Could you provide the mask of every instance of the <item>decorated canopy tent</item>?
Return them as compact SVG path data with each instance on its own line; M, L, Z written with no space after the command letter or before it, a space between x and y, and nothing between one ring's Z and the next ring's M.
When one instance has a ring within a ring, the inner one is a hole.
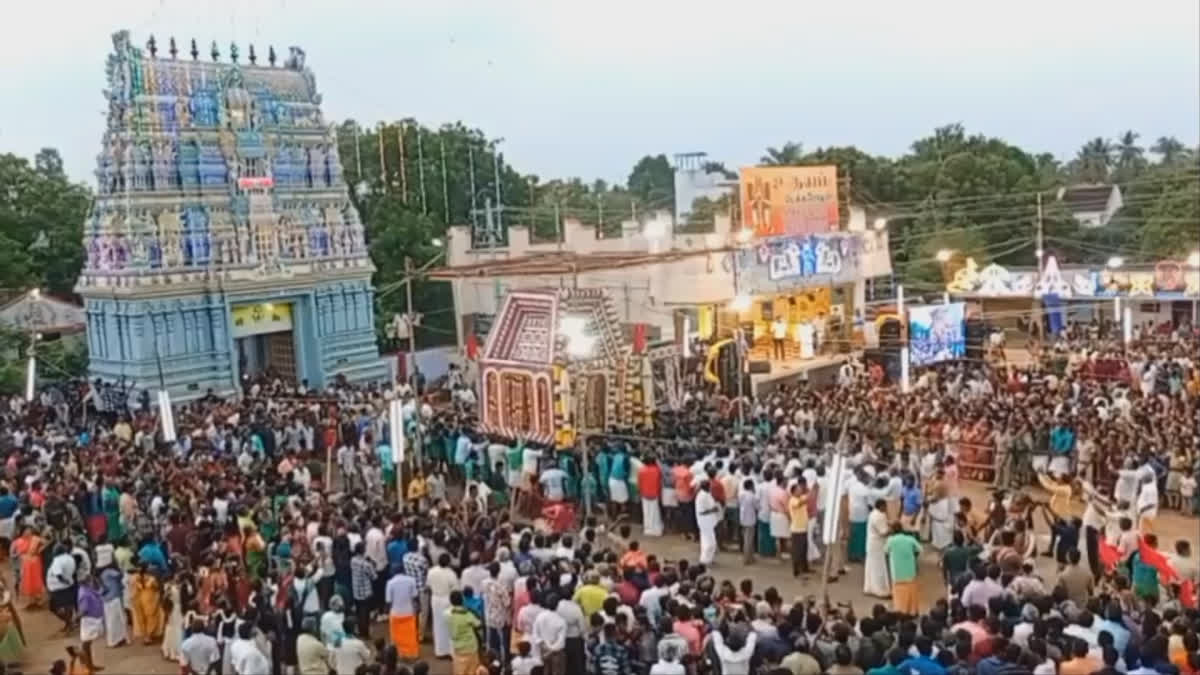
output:
M573 444L577 432L590 432L637 426L648 421L651 396L649 389L649 362L654 358L670 358L669 353L635 354L634 345L626 337L608 293L597 289L535 289L509 292L485 341L480 360L481 397L480 403L482 427L488 432L511 439L524 438L534 442L565 447Z

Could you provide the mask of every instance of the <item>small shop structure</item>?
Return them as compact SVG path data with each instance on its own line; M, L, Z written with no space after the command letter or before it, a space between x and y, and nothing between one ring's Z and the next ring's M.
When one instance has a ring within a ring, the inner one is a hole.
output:
M969 257L946 285L946 291L950 296L969 301L977 306L979 313L993 325L1013 329L1022 318L1045 317L1050 328L1070 321L1119 320L1122 307L1131 309L1133 323L1139 325L1147 323L1178 325L1189 322L1195 326L1200 295L1200 269L1186 262L1168 260L1146 265L1123 265L1116 269L1095 265L1061 265L1054 256L1048 256L1040 273L1034 268L1009 269L994 263L982 267Z

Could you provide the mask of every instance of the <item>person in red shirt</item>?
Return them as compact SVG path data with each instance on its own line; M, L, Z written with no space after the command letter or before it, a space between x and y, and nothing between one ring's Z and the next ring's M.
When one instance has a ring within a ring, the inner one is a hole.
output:
M696 491L692 484L693 474L687 462L679 461L673 467L671 473L679 506L678 514L684 524L684 539L693 540L698 533L693 505Z
M644 536L661 536L663 532L663 522L660 501L662 489L662 473L655 457L649 457L638 471L637 476L637 484L642 506Z

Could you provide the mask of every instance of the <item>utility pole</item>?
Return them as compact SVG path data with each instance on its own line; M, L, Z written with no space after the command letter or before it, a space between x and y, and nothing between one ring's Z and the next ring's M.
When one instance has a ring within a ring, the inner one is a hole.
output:
M354 136L356 163L356 169L357 173L356 180L356 190L357 188L357 184L363 181L360 137L358 124L355 121L354 132Z
M384 147L384 132L386 128L384 123L380 121L378 129L378 144L380 163L380 177L384 193L389 193L389 183L386 170L386 165Z
M468 144L468 151L469 177L470 202L473 245L478 245L476 238L478 235L477 216L478 210L477 205L476 184L473 145Z
M424 161L422 139L422 130L419 124L417 129L418 171L418 175L421 201L422 213L427 215L427 196L425 182Z
M1043 244L1044 229L1043 224L1043 217L1042 196L1040 190L1036 195L1036 246L1035 255L1037 258L1037 279L1040 283L1043 270L1043 262L1045 255Z
M445 147L444 137L439 139L440 145L440 153L443 195L444 221L448 227L451 223L449 212L448 187Z
M404 261L405 271L406 301L406 320L408 324L408 334L409 355L412 365L412 371L409 375L411 385L416 393L416 380L415 376L417 368L415 355L416 351L415 332L415 315L413 311L412 285L414 275L411 258L406 256ZM421 466L423 447L420 411L421 405L415 406L417 418L415 427L413 455L417 467ZM403 493L403 482L400 478L401 469L397 466L397 487Z
M741 326L739 322L733 331L735 352L735 362L737 375L738 413L738 433L744 432L745 414L744 368L743 339ZM734 293L734 298L738 297L739 291L739 255L740 249L734 249L733 254L733 261L732 270Z
M405 142L404 133L405 123L401 122L397 128L397 140L399 152L400 176L402 192L402 201L407 204L408 200L405 150Z

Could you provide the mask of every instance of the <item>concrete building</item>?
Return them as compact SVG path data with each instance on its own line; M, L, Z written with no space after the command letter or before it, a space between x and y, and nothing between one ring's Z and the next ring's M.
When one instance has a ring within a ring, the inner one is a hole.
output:
M1123 205L1122 193L1118 185L1077 185L1058 188L1057 200L1062 202L1073 217L1082 225L1090 228L1101 227L1107 224Z
M98 159L96 200L84 226L85 261L76 289L85 302L91 377L132 383L138 389L166 387L177 400L236 390L243 377L262 373L319 387L339 376L349 381L384 380L388 372L376 349L370 263L361 221L349 199L333 130L325 124L313 75L297 47L278 68L273 48L262 65L251 48L244 63L233 45L227 63L219 62L215 42L211 62L200 60L194 41L190 54L178 54L173 39L167 56L159 57L152 37L142 51L124 30L113 35L114 49L107 62L107 125Z
M569 219L563 222L561 242L533 243L526 227L510 226L505 248L473 248L469 226L452 226L448 232L445 265L431 276L452 282L460 346L469 335L484 336L505 295L512 290L551 287L604 289L612 297L618 319L626 324L647 324L650 339L680 339L685 328L694 335L705 322L704 313L719 314L736 295L767 296L786 293L776 285L764 282L756 289L756 271L767 266L757 255L757 246L746 246L730 228L729 216L718 216L713 232L701 234L672 234L671 215L663 212L644 222L626 221L621 237L599 238L594 228ZM892 275L886 232L867 227L861 209L851 209L850 232L827 235L855 240L854 266L837 275L812 269L790 278L787 288L794 291L835 287L845 296L847 326L855 311L866 304L866 281ZM741 260L741 274L734 273L734 260Z
M728 194L737 195L738 183L737 178L731 178L721 173L706 170L707 154L703 152L678 153L674 157L674 171L675 223L684 224L688 222L693 203L697 198L704 197L715 201Z

